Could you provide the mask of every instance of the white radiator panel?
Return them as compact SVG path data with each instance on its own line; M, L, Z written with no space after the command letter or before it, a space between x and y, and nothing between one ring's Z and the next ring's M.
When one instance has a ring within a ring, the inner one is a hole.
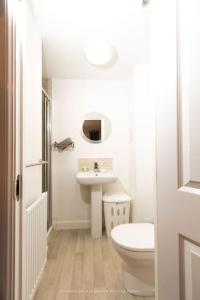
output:
M45 192L40 199L39 199L26 209L26 269L26 300L33 299L35 291L36 291L38 283L47 259L47 195Z

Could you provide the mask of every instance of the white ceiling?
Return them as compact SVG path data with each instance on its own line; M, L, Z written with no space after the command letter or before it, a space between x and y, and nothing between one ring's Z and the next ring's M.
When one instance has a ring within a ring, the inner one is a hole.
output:
M150 57L150 13L141 7L142 0L31 0L35 14L38 20L43 39L44 71L44 77L51 78L86 79L96 79L127 80L132 73L135 64L142 64L149 63ZM94 40L106 40L115 48L117 55L116 63L107 67L100 68L90 65L86 60L84 56L84 49L85 45Z

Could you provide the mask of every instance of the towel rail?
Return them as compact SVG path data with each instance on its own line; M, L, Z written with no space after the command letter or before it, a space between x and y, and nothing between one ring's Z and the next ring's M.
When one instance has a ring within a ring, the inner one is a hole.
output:
M53 147L53 149L56 149L60 151L63 151L67 149L74 149L74 143L71 138L66 138L66 139L58 143L56 142L54 142Z
M35 163L27 164L26 165L25 167L27 168L36 166L48 164L48 161L44 161L42 160Z

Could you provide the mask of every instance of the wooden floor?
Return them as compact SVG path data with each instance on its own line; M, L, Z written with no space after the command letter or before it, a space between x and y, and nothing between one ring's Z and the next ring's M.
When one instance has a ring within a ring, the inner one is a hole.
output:
M154 300L150 298L134 297L126 292L123 287L122 276L122 262L113 248L110 240L109 240L104 236L100 239L93 240L91 239L89 230L61 230L59 231L52 231L48 243L48 259L40 285L34 300L144 300L142 299Z

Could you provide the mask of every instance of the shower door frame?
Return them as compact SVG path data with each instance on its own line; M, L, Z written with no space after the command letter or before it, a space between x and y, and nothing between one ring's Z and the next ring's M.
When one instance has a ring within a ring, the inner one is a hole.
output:
M52 111L51 104L52 106L52 101L50 97L44 89L42 89L42 106L43 104L43 97L46 102L44 106L45 112L45 120L43 120L46 125L45 129L43 126L43 130L45 131L45 140L44 145L43 145L45 149L43 149L42 154L45 153L45 156L42 157L43 160L49 162L43 166L42 182L44 179L43 176L47 176L48 179L45 185L45 188L48 193L47 194L47 231L51 230L52 224L52 179L51 160L52 162L51 156L52 140L51 142L52 130ZM48 168L48 172L46 172L46 168ZM43 186L43 182L42 183Z

